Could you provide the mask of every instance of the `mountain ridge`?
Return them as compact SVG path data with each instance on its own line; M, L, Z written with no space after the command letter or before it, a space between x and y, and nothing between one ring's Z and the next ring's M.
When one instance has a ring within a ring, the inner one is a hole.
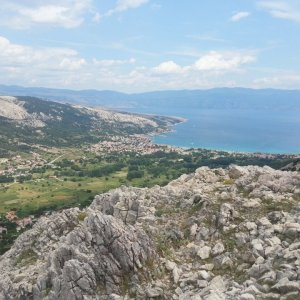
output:
M218 88L203 90L171 90L129 94L125 93L107 90L77 90L44 88L32 88L17 86L10 86L0 85L0 95L8 94L18 96L34 96L58 101L89 105L123 109L134 108L146 108L152 105L160 105L164 107L175 105L182 108L187 103L192 106L200 108L241 109L276 109L300 109L300 90L261 89L239 88Z
M105 137L112 135L124 135L157 133L168 129L174 124L183 121L183 119L174 117L170 117L122 112L98 108L91 108L84 106L66 104L52 101L46 101L38 98L25 96L11 97L13 96L0 96L0 140L1 148L11 150L19 145L27 145L30 149L33 145L62 146L71 146L94 142L98 142Z
M140 299L174 299L213 300L298 299L300 292L299 276L300 192L300 172L276 171L268 167L249 166L245 167L231 166L227 169L210 169L204 166L192 174L184 175L164 187L142 188L122 187L96 197L89 208L82 210L74 208L42 217L33 227L18 238L13 247L0 258L0 300L37 299L99 299L103 300Z

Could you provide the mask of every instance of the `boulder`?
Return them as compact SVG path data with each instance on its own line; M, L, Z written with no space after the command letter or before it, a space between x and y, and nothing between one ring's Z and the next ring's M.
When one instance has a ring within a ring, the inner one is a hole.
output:
M209 246L203 246L205 247L201 247L198 251L197 254L200 258L204 260L209 258L210 257L211 249Z

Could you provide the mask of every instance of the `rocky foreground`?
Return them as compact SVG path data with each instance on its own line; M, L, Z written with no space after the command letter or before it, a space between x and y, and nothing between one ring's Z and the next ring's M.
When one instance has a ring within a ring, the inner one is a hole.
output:
M82 299L192 299L196 300L240 299L244 300L263 299L300 299L300 172L276 171L268 167L243 167L231 166L228 170L200 168L194 174L182 176L165 187L158 187L142 189L124 187L96 197L92 205L83 211L76 208L42 217L32 228L17 239L12 249L0 258L0 299L61 299L65 300Z

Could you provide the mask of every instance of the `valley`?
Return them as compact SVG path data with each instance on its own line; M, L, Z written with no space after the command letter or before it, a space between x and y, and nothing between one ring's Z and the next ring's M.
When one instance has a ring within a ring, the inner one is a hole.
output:
M43 214L76 206L83 208L90 204L96 195L121 186L150 187L157 185L163 186L182 175L194 171L201 166L220 167L226 167L233 163L244 165L268 165L278 169L299 160L295 155L274 155L231 153L201 149L195 149L185 150L168 146L161 146L153 144L144 137L137 138L123 137L115 137L108 141L76 148L70 147L63 148L47 147L38 147L35 152L20 153L9 158L2 158L0 166L0 227L7 230L6 234L2 234L2 240L0 246L0 253L5 252L9 248L16 237L31 226ZM17 217L11 221L7 219L7 214L13 212ZM30 218L30 222L23 226L22 220Z

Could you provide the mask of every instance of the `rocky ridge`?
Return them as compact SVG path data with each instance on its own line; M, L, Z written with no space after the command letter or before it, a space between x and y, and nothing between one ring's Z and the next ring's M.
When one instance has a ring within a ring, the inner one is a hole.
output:
M48 117L43 114L31 113L28 112L24 106L25 102L23 101L19 101L16 97L8 96L0 96L0 117L3 117L10 120L14 120L17 123L22 123L28 126L38 128L43 127L46 125L44 122L46 118Z
M137 134L142 135L156 134L167 131L175 124L184 121L182 118L121 112L104 109L70 105L31 97L22 96L18 97L6 96L0 96L0 151L3 157L10 155L15 152L19 152L28 151L38 146L59 147L70 147L95 144L116 137L132 136Z
M60 107L46 114L37 110L34 113L26 108L26 99L25 101L16 97L10 96L0 96L0 117L3 117L7 119L13 120L18 123L37 128L46 126L48 120L61 121L62 116ZM144 127L149 126L155 128L160 127L156 119L149 115L141 115L102 109L85 107L77 105L78 106L71 106L80 113L93 118L95 122L102 121L112 123L122 123L131 124L134 126ZM174 123L184 121L180 118L166 118L165 118L168 125L172 125Z
M282 168L281 170L288 171L300 171L300 160L296 160L298 161L295 161Z
M147 126L151 126L155 128L159 126L158 125L155 121L145 117L133 114L119 112L97 108L89 108L81 106L73 106L88 114L92 115L96 118L100 118L106 121L111 123L115 122L126 123L131 123L142 127Z
M163 187L143 188L123 187L98 196L86 210L75 208L42 217L33 227L18 238L12 248L0 258L0 299L164 299L197 300L240 299L244 300L263 299L278 299L283 300L300 299L300 172L276 171L268 167L249 166L245 167L232 166L227 169L200 168L193 174L185 175Z

